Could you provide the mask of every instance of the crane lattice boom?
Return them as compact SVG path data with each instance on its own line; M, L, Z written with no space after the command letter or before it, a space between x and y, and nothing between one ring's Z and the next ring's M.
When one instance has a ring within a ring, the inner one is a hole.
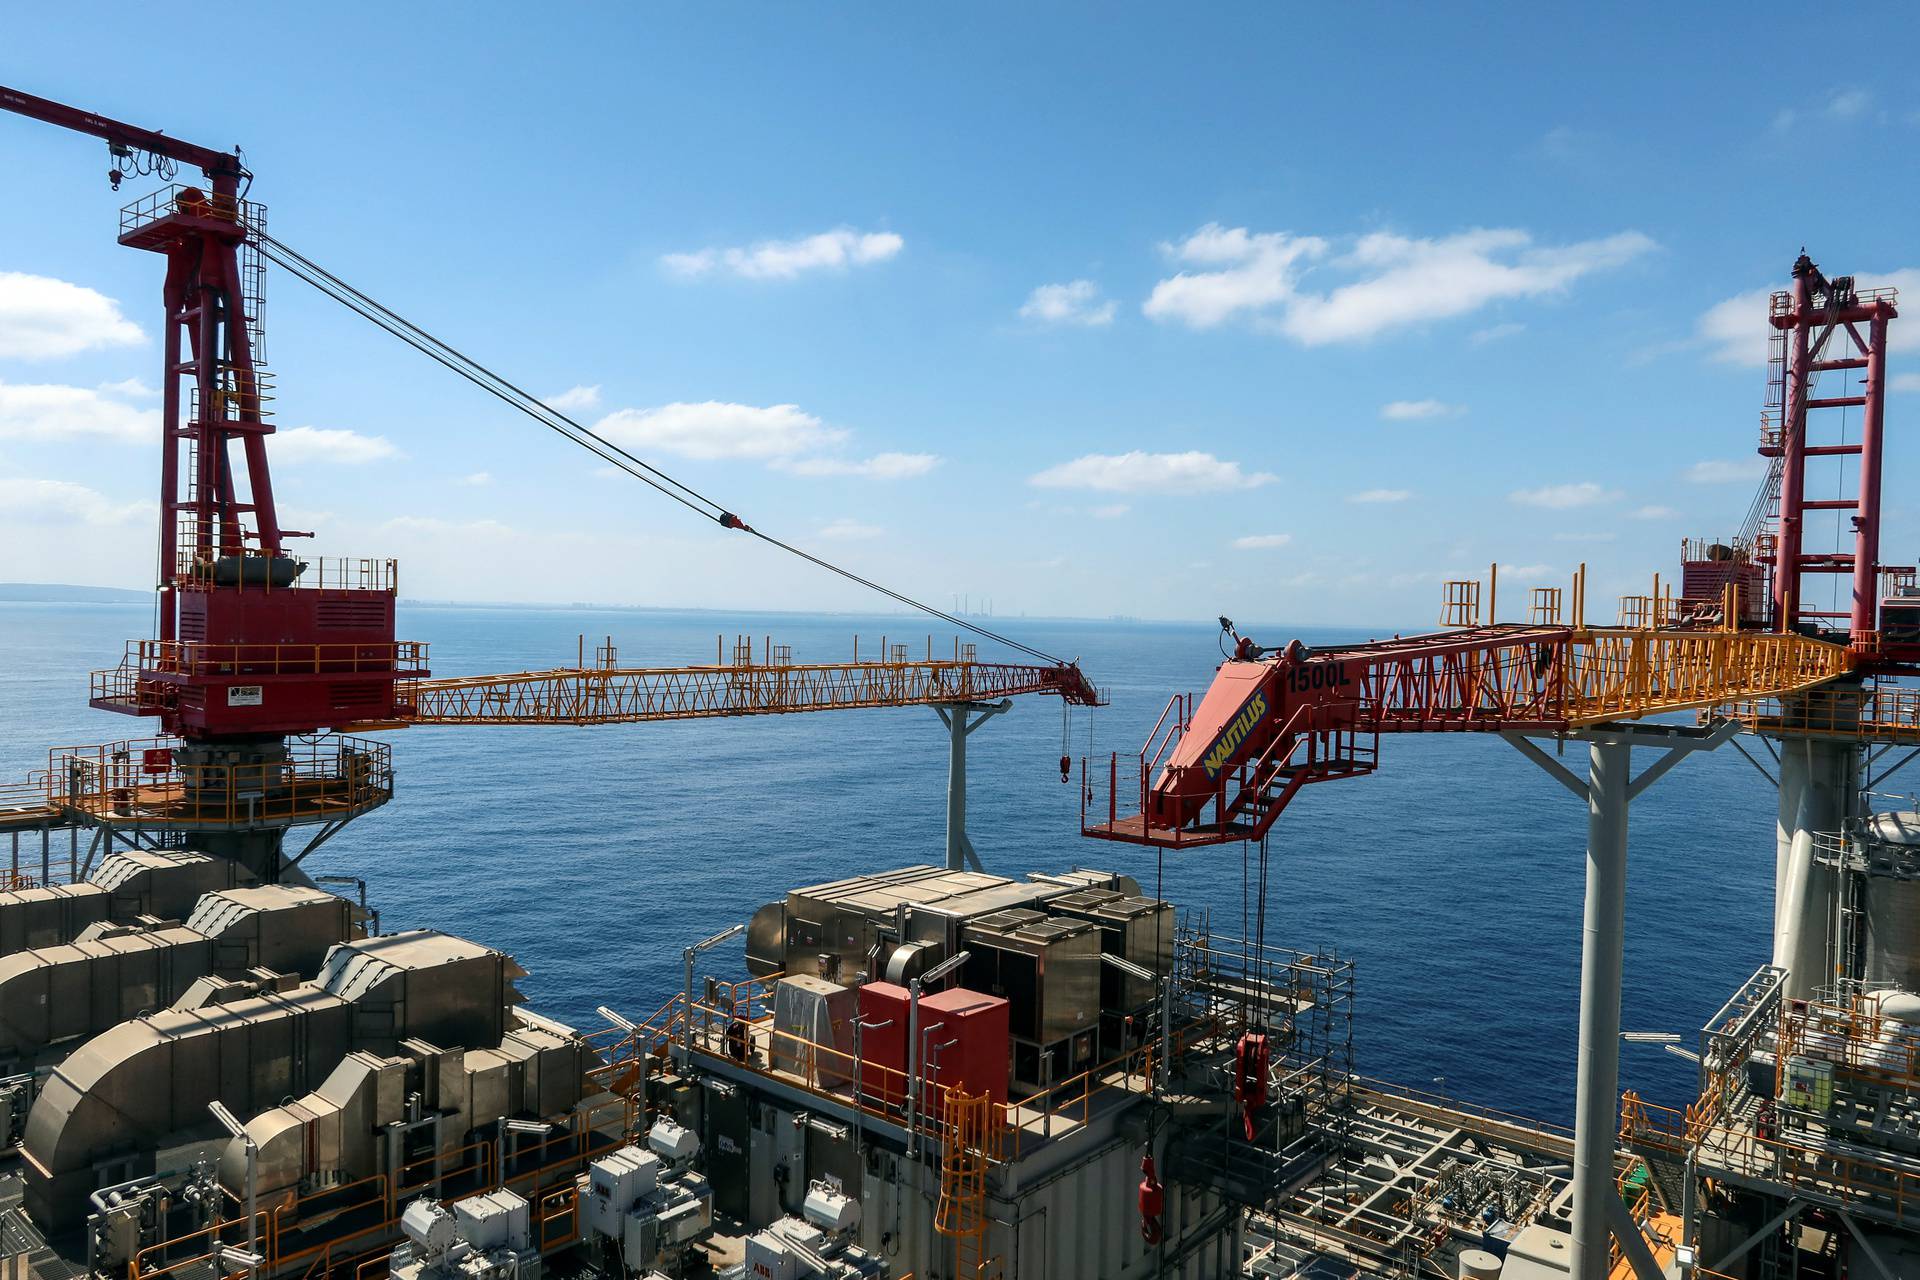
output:
M351 726L360 729L414 725L491 724L603 724L781 714L844 709L939 705L986 701L1031 694L1057 695L1072 705L1098 705L1103 699L1076 665L982 663L970 657L910 659L897 655L883 661L802 664L780 659L668 667L577 666L507 674L402 681L400 700L406 708L397 720Z
M1846 646L1798 635L1730 630L1488 626L1321 650L1292 646L1276 656L1229 660L1198 704L1176 695L1124 779L1117 755L1109 764L1105 821L1083 809L1083 832L1089 836L1170 847L1215 844L1263 836L1296 792L1306 784L1372 773L1382 732L1553 732L1798 692L1838 679L1852 668ZM1137 786L1138 812L1122 815L1118 797Z

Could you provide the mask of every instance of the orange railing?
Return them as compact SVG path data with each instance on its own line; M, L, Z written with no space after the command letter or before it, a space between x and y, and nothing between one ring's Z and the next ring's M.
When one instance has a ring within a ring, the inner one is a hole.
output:
M1920 1173L1894 1163L1893 1154L1870 1154L1836 1145L1816 1145L1781 1135L1777 1120L1753 1118L1744 1121L1719 1114L1717 1103L1705 1097L1683 1111L1650 1103L1630 1092L1623 1095L1620 1136L1623 1145L1655 1149L1679 1157L1696 1156L1703 1174L1721 1168L1854 1203L1874 1205L1890 1213L1901 1223L1911 1223L1909 1204L1920 1214Z
M391 1176L382 1174L286 1199L256 1212L255 1231L270 1274L308 1263L300 1274L310 1280L336 1274L371 1275L388 1257L398 1234L399 1216L410 1196L445 1193L449 1185L464 1189L444 1195L450 1203L504 1186L537 1206L536 1222L543 1249L571 1237L570 1225L555 1231L553 1223L576 1223L575 1176L591 1161L618 1148L627 1135L602 1140L599 1130L610 1122L614 1107L626 1107L625 1100L573 1115L565 1132L540 1141L540 1155L558 1144L563 1153L531 1170L502 1179L493 1142L482 1140L408 1164ZM202 1275L220 1245L246 1238L248 1221L240 1215L139 1250L128 1266L128 1280L154 1280L182 1274ZM301 1237L310 1230L333 1230L357 1215L372 1218L363 1225L308 1245Z
M1874 683L1863 693L1849 690L1815 692L1796 700L1791 710L1774 697L1737 700L1715 710L1739 719L1749 729L1776 735L1835 735L1884 742L1920 745L1920 688Z
M122 207L120 219L121 234L125 235L169 215L179 213L254 226L262 225L264 211L260 204L231 195L212 192L201 186L172 183Z
M289 742L285 760L250 764L183 765L175 761L170 738L53 749L43 795L48 803L95 820L151 826L174 824L242 827L265 822L325 820L376 807L391 798L393 784L389 746L382 742L337 736Z
M419 642L279 644L213 644L194 641L137 640L128 642L121 663L115 668L91 672L90 698L136 708L157 710L177 696L175 684L151 679L152 675L200 677L382 674L391 672L403 678L424 671L428 646Z
M914 1114L909 1116L910 1076L906 1071L775 1028L768 1002L778 975L718 985L720 1002L694 1001L691 1021L683 1015L683 996L672 997L637 1033L653 1044L688 1045L693 1052L727 1061L897 1125L906 1125L928 1141L947 1141L944 1116L948 1088L933 1077L938 1066L928 1068ZM1146 1084L1154 1050L1151 1041L1088 1068L1037 1095L1017 1101L989 1104L995 1128L1008 1138L1016 1160L1027 1143L1047 1140L1056 1128L1086 1123L1104 1096Z

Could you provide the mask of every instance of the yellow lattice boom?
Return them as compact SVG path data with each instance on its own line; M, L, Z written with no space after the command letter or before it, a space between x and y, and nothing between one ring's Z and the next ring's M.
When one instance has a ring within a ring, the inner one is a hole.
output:
M1490 567L1485 592L1477 579L1444 582L1441 625L1484 640L1468 646L1467 663L1489 679L1470 690L1480 707L1465 718L1425 709L1440 721L1462 720L1464 727L1505 728L1516 722L1563 724L1571 728L1693 709L1710 709L1751 719L1778 712L1778 699L1813 690L1850 674L1856 662L1847 645L1807 636L1739 628L1739 597L1727 586L1718 602L1680 599L1654 575L1650 596L1622 596L1616 627L1587 626L1586 565L1579 566L1568 589L1534 588L1529 625L1496 624L1498 565ZM1903 711L1906 721L1920 725L1920 702L1910 707L1887 707L1886 723ZM1462 661L1433 664L1457 676ZM1569 619L1559 622L1564 601L1570 601ZM1389 654L1409 641L1377 647ZM1387 715L1380 727L1395 727Z
M733 662L677 667L622 667L613 662L611 646L602 650L602 663L498 675L402 680L399 699L412 709L401 720L359 728L446 724L602 724L782 714L843 709L953 704L1049 693L1083 706L1103 700L1076 665L985 663L974 659L972 646L957 647L955 658L908 658L902 645L883 646L881 659L819 664L794 664L786 647L768 644L757 661L748 647L736 645Z
M1759 698L1776 698L1813 689L1848 674L1852 662L1845 646L1803 636L1754 631L1638 629L1579 630L1569 637L1568 660L1567 721L1576 727L1655 714L1740 703Z

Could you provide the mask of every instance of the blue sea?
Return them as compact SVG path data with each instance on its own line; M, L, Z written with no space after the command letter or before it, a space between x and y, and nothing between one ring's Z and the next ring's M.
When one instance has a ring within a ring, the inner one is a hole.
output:
M579 728L415 728L389 734L398 778L394 802L347 829L307 860L310 872L364 876L385 929L433 926L512 952L529 972L521 988L540 1011L591 1028L599 1003L643 1016L680 986L681 950L798 885L943 857L946 734L929 708ZM1572 1122L1585 812L1563 789L1499 739L1450 735L1383 739L1379 774L1306 789L1281 818L1272 842L1267 940L1342 954L1357 961L1355 1056L1363 1073L1556 1122ZM1692 1035L1739 981L1768 958L1775 799L1771 787L1731 748L1688 760L1634 805L1623 1026ZM924 650L928 628L916 618L401 606L400 636L429 642L436 675L553 667L611 635L628 665L712 661L716 635L770 636L804 662L878 653L882 636ZM87 669L114 664L126 639L152 635L150 605L0 604L0 781L45 764L47 747L147 736L152 725L86 708ZM1064 716L1056 699L1025 698L970 739L969 832L989 870L1012 875L1078 865L1125 870L1153 891L1155 852L1080 838L1075 787L1059 781ZM1002 620L996 625L1041 649L1075 657L1112 695L1111 707L1071 717L1072 754L1135 751L1173 692L1204 689L1219 655L1211 625ZM1230 846L1166 856L1164 894L1232 932L1243 915L1242 848ZM1622 1085L1669 1104L1691 1098L1693 1068L1656 1047L1624 1046ZM1366 638L1349 632L1301 630L1307 643ZM1265 643L1289 637L1282 626L1258 631Z

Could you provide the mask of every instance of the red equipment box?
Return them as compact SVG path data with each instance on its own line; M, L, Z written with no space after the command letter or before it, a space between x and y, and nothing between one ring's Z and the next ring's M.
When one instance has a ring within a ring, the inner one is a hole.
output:
M920 997L919 1020L927 1068L924 1076L929 1086L927 1101L929 1112L938 1116L945 1089L954 1088L968 1094L986 1093L995 1104L1007 1103L1011 1051L1008 1002L1003 998L958 987Z
M924 1104L932 1115L939 1115L945 1087L954 1087L970 1094L987 1093L995 1103L1007 1101L1011 1046L1007 1000L958 987L943 992L923 993L919 1003L919 1024L926 1063ZM907 988L885 982L870 982L859 987L860 1047L860 1090L867 1102L896 1106L904 1105L911 996Z
M861 1024L858 1043L860 1047L859 1086L862 1098L870 1104L898 1106L904 1103L910 993L907 988L885 982L869 982L859 987L858 1014Z

